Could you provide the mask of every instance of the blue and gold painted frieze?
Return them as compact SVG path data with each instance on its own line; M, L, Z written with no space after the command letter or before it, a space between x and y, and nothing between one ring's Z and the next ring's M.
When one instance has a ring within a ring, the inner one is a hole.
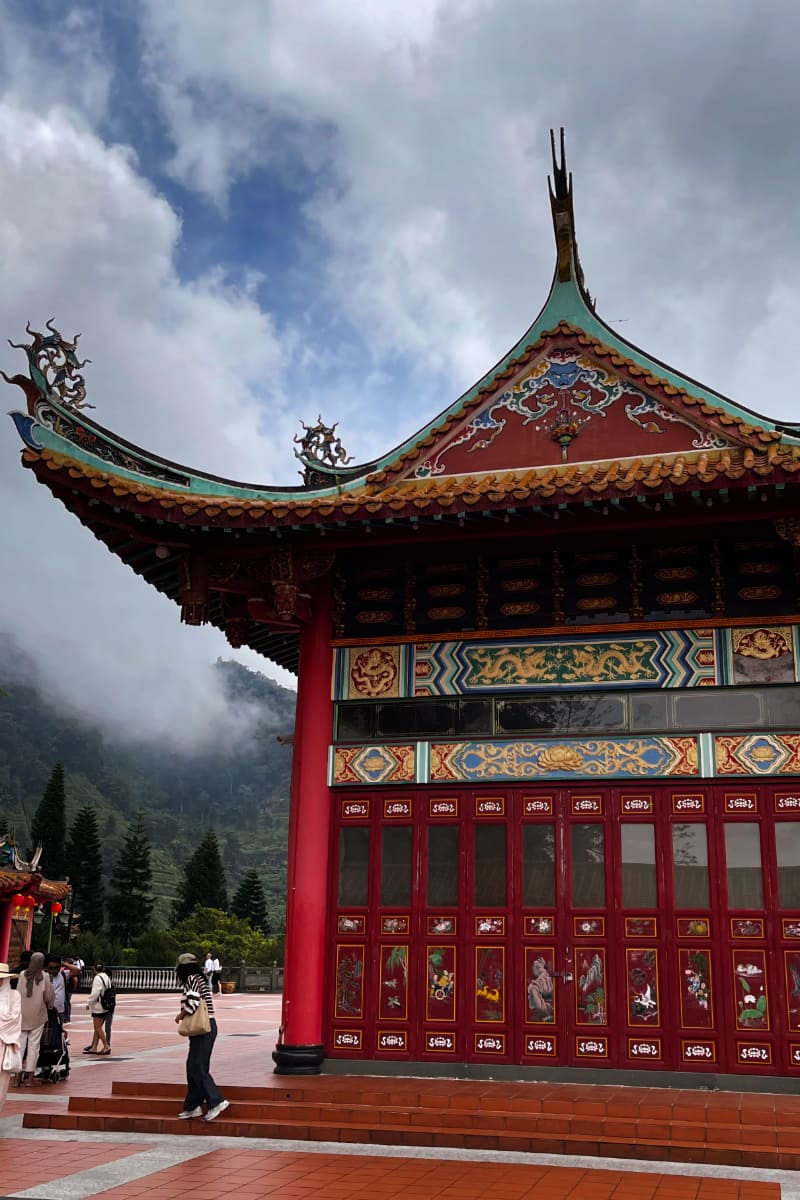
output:
M561 780L682 778L793 777L800 775L800 734L700 734L692 736L635 736L596 738L532 738L331 746L329 777L330 786L439 784Z
M622 738L561 739L532 739L508 741L476 741L456 743L433 743L430 749L430 782L484 782L539 779L570 780L590 778L655 778L673 775L697 776L699 768L697 739L693 737L641 736Z
M798 626L756 627L709 630L665 630L604 636L436 641L409 644L344 647L336 649L332 697L337 700L409 698L582 688L688 688L734 684L798 682Z
M642 736L619 738L482 740L441 743L391 744L332 747L330 780L331 786L470 782L474 783L540 779L571 780L590 778L657 778L669 776L697 777L700 772L698 739L694 737Z

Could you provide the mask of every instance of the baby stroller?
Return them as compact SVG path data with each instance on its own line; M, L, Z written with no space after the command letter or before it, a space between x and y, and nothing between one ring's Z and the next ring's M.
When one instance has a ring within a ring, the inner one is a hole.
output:
M65 1080L70 1074L69 1051L69 1042L60 1017L54 1008L48 1013L48 1022L43 1032L38 1060L36 1077L44 1082L59 1082Z

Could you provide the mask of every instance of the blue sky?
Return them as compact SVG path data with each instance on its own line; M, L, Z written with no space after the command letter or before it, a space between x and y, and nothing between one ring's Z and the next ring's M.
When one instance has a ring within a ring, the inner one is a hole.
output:
M361 462L388 450L430 420L503 355L535 318L549 287L554 257L546 186L550 126L566 125L583 266L601 314L627 338L701 381L769 415L797 421L794 315L800 299L796 50L800 10L793 0L775 0L767 22L757 0L677 0L667 7L645 0L599 6L592 0L195 0L8 0L0 6L0 334L18 341L27 319L82 331L90 399L102 424L166 457L219 474L260 483L297 482L291 441L301 419L337 421L344 445ZM115 712L140 733L180 720L187 737L200 736L220 702L201 681L206 664L229 649L216 632L180 629L174 607L142 586L18 468L18 447L10 422L0 444L1 553L10 568L0 600L0 624L36 653L54 686L91 677L90 708ZM0 367L20 370L18 352L4 348ZM54 580L67 619L53 620Z

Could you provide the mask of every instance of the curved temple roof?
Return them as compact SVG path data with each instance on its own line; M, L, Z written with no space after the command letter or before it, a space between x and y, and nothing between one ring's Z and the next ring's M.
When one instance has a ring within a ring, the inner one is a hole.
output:
M362 529L372 521L418 528L420 522L545 510L576 503L589 507L597 500L760 486L784 487L800 468L800 427L772 421L687 378L620 337L599 318L584 284L575 233L571 175L566 171L562 133L558 156L554 140L550 198L556 245L556 266L548 297L536 320L504 358L421 431L377 460L351 468L341 452L327 463L299 454L311 483L298 487L260 487L231 481L175 464L122 440L85 416L86 395L75 341L69 344L50 323L25 346L30 376L3 377L25 391L28 410L10 414L24 443L23 463L120 556L162 590L177 597L180 586L173 565L152 558L155 549L177 557L191 549L193 535L257 530L309 546L323 532ZM274 629L261 640L244 639L283 665L294 666L296 635Z

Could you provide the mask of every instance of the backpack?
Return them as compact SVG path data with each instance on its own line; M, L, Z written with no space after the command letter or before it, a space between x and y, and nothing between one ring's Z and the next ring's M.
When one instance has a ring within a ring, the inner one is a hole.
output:
M101 994L100 1001L102 1007L106 1013L110 1013L114 1012L116 1003L116 992L110 980L110 976L106 975L108 983Z

